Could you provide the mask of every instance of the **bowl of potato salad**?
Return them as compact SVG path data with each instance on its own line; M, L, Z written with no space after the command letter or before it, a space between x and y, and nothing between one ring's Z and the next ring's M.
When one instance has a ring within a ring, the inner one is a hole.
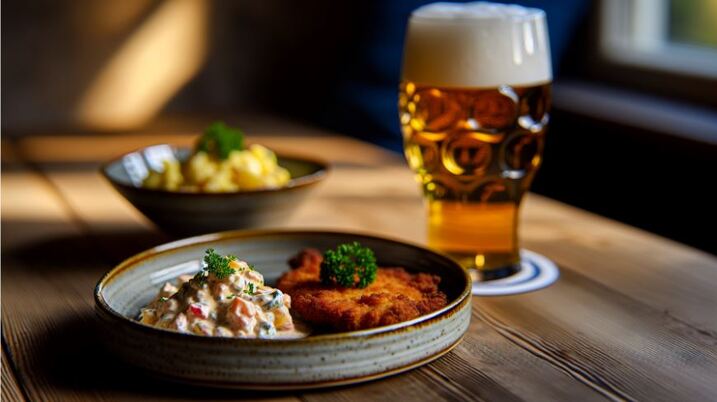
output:
M206 129L193 148L178 147L167 144L152 145L124 155L102 166L101 172L117 191L156 225L170 234L197 234L215 231L271 226L284 222L330 170L327 163L309 158L276 153L261 144L245 142L243 132L217 121Z

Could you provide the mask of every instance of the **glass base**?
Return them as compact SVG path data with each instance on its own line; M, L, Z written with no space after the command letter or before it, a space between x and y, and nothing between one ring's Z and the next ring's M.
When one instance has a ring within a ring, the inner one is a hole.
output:
M508 277L501 279L494 280L474 281L472 284L472 294L478 296L498 296L511 295L534 291L550 285L556 281L559 277L559 271L556 265L549 259L544 256L528 250L524 249L520 251L521 259L521 269L516 273ZM476 272L472 268L469 272Z
M460 263L464 268L468 270L472 278L476 282L481 282L495 280L505 278L516 274L521 270L520 257L518 253L465 253L448 252L446 253Z

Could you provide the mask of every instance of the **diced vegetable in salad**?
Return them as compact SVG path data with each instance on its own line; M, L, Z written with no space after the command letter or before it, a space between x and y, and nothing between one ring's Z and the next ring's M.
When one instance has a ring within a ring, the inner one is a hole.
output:
M143 323L180 332L209 336L252 338L299 337L307 335L302 331L298 331L290 314L291 299L289 295L269 286L265 285L263 276L250 265L234 256L221 256L212 249L207 249L203 261L204 269L194 276L184 275L178 278L176 284L165 283L154 300L141 310L139 320Z

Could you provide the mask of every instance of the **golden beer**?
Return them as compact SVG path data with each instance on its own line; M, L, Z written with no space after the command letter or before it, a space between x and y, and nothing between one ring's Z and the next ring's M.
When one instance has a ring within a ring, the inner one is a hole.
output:
M511 5L478 2L474 3L435 3L420 7L412 13L409 21L404 49L402 80L399 91L399 109L406 157L422 188L428 209L428 245L453 255L467 268L477 268L479 281L507 276L519 270L520 261L517 230L519 207L523 196L528 190L541 161L549 115L552 74L545 14L542 10Z
M498 88L445 88L417 85L411 82L402 82L400 90L399 105L406 157L411 168L416 172L428 205L428 239L429 245L453 255L465 266L478 268L485 276L503 276L515 270L519 261L517 234L518 209L523 195L528 189L541 160L545 132L549 118L550 84L515 87L505 85Z

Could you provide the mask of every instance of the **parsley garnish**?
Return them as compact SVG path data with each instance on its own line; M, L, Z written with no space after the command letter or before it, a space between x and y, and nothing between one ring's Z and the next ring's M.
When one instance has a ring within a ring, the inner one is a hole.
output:
M254 283L250 282L245 286L244 292L250 295L253 295L255 291Z
M371 249L362 246L357 242L353 242L339 245L336 250L327 250L322 261L320 274L322 282L326 284L337 284L344 287L355 287L364 288L370 284L376 279L377 267L375 255Z
M230 267L230 262L238 258L232 255L222 256L216 253L214 249L210 248L205 251L204 262L204 269L209 273L214 274L215 277L219 279L224 279L233 273L234 269Z
M213 123L206 129L204 133L199 139L196 145L196 150L205 152L211 155L223 160L228 158L231 151L244 149L244 134L240 129L229 127L222 122L218 121Z
M160 296L159 301L163 303L167 301L168 300L170 299L167 297L161 297Z

